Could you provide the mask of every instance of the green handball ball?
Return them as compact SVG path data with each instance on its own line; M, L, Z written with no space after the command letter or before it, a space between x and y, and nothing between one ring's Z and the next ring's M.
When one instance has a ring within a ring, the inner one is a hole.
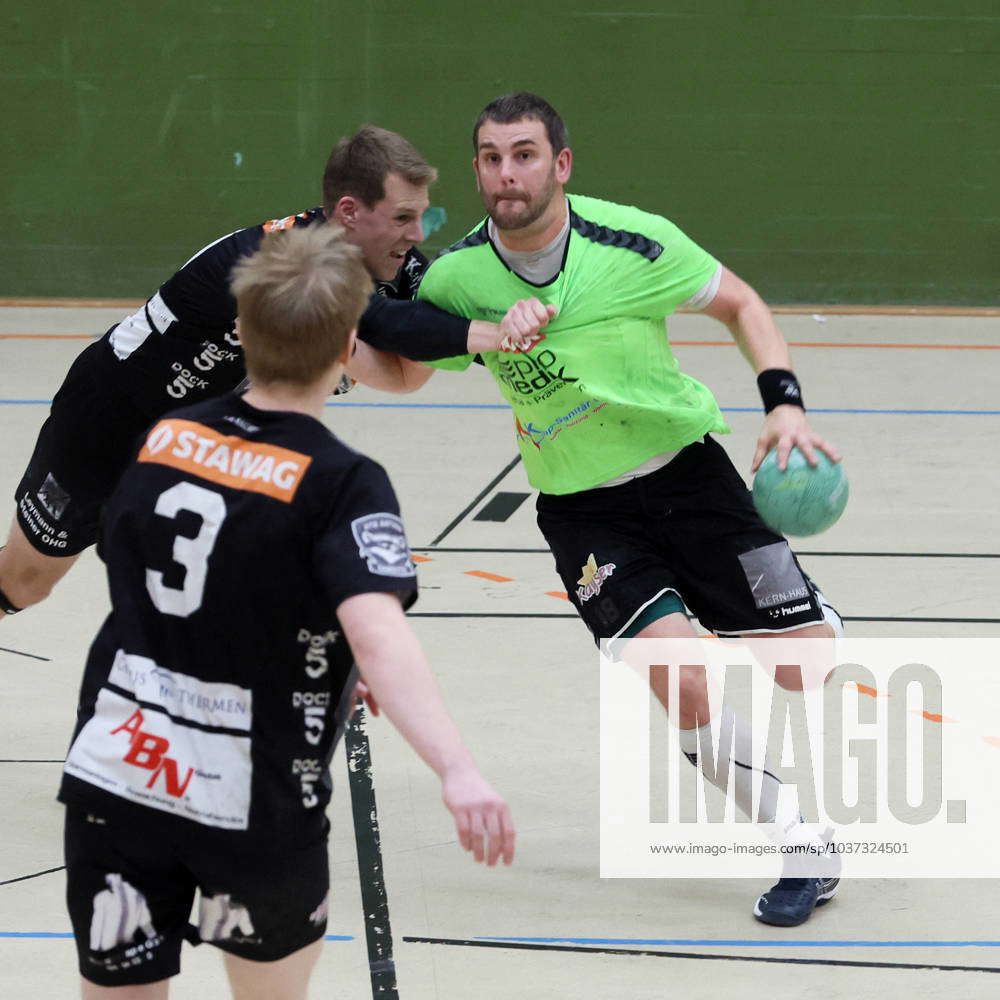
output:
M755 506L762 519L773 530L784 535L811 536L826 531L839 519L848 501L849 485L841 463L833 463L826 455L817 450L818 466L812 467L798 448L792 448L785 472L778 469L776 448L769 452L754 477L752 494Z

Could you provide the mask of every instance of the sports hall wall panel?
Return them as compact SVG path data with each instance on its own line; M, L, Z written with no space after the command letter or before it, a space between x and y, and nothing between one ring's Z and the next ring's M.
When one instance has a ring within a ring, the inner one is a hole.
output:
M995 0L846 0L833 6L820 0L677 0L673 2L587 0L479 5L450 0L427 4L389 0L290 0L281 4L231 0L140 4L109 0L52 0L3 7L0 58L4 103L0 296L144 297L200 246L233 229L318 204L322 167L333 140L367 120L404 132L438 165L442 176L431 201L446 208L449 221L428 243L434 251L462 235L480 212L469 169L471 123L483 103L508 89L531 88L547 96L567 117L577 161L572 189L645 207L669 216L774 302L995 305L999 270L1000 8Z

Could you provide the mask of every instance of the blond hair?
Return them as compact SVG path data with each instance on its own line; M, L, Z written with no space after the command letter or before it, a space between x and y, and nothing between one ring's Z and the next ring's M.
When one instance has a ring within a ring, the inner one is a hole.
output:
M373 289L360 249L348 242L341 227L328 222L266 234L257 252L240 260L232 271L230 287L236 299L247 371L253 383L286 382L305 385L314 382L340 358Z

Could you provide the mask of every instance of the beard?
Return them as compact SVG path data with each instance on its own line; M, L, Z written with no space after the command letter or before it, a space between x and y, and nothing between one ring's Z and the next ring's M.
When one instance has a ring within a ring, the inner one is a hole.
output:
M508 196L513 202L513 206L502 210L497 206L504 198L496 195L490 196L483 194L484 205L495 226L501 231L523 230L538 221L545 213L549 207L558 187L555 176L554 166L541 192L537 196L532 197L523 192L517 191L510 192Z

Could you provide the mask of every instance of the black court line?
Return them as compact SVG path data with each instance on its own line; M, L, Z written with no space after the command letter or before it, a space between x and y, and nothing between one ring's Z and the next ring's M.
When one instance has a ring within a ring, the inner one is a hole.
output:
M559 618L569 618L576 619L578 615L571 613L488 613L466 612L407 612L407 617L414 618L501 618L511 619L538 618L544 619Z
M66 866L59 866L54 868L28 875L22 876L16 878L0 881L0 886L11 884L35 878L64 870Z
M365 727L365 710L360 705L352 716L345 733L345 744L366 936L373 998L377 1000L398 1000L392 938L380 843L380 834L372 775L371 750Z
M0 652L6 652L46 662L51 662L50 658L40 656L17 650L4 647L0 647Z
M921 553L899 552L853 552L809 551L795 549L796 556L826 557L925 558L984 559L1000 559L1000 553L949 553L927 552ZM412 549L416 552L471 553L524 554L551 554L548 548L469 548L437 547L433 542L431 546Z
M506 522L531 494L520 492L498 492L491 499L472 519L476 521L501 522Z
M491 613L479 612L408 612L408 617L419 618L578 618L575 613L505 613L495 612ZM874 622L964 624L1000 624L1000 618L950 618L841 616L844 622Z
M626 955L645 957L780 964L888 969L950 971L1000 973L1000 967L988 967L825 959L789 958L753 955L749 956L709 953L684 952L620 948L605 948L514 942L483 941L403 936L404 943L415 943L484 948L492 948L585 954ZM780 941L776 941L776 947L780 947Z
M492 489L500 483L521 460L520 455L517 455L475 498L432 542L430 546L435 546L447 536L477 505Z
M65 763L64 759L0 759L0 764L12 763L17 764L61 764Z

